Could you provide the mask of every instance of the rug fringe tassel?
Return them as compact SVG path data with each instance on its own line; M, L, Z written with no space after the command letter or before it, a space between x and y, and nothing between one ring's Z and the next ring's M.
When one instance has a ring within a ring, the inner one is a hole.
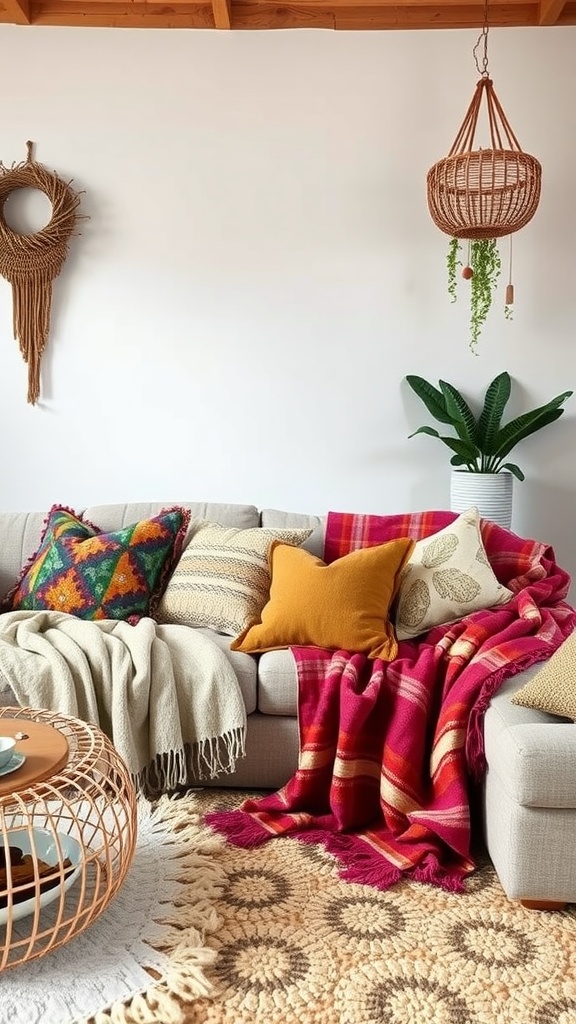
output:
M144 801L139 801L139 815L147 817L155 832L161 833L166 857L166 877L180 888L166 907L166 915L156 914L147 940L158 950L167 955L168 961L159 980L151 984L147 991L136 995L128 1003L118 1002L87 1020L87 1024L184 1024L182 1005L211 994L213 986L204 972L216 959L216 952L206 947L205 936L217 931L221 920L213 905L226 881L225 869L213 857L225 848L225 841L210 831L203 823L202 816L185 808L181 797L164 795L152 806ZM194 852L185 850L189 843Z

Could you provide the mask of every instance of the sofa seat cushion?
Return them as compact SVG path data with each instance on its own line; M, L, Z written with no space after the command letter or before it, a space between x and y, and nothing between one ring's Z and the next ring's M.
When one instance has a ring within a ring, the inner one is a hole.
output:
M541 664L536 664L503 684L492 700L484 719L485 751L489 772L497 775L501 788L517 803L525 807L554 808L576 808L576 727L573 722L535 710L511 704L511 696L541 669Z
M227 656L237 677L244 702L247 715L251 714L257 709L257 663L255 658L247 654L233 651L230 648L231 637L223 634L218 633L207 627L202 627L197 630L214 642Z
M264 715L297 716L298 688L298 679L295 659L289 649L282 649L261 654L258 660L258 710Z

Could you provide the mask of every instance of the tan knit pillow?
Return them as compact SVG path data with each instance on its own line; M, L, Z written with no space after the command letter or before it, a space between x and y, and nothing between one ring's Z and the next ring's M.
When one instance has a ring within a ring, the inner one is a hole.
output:
M269 598L270 580L268 557L272 542L278 541L297 547L310 536L312 529L231 528L205 521L199 526L183 553L169 581L157 610L157 617L160 622L210 627L219 632L235 636L259 620L261 612Z
M511 703L576 720L576 633L572 633L562 644L538 672L519 690L511 698Z
M441 624L448 624L474 612L505 603L511 599L513 593L498 581L489 562L482 540L478 508L473 507L463 513L449 525L434 535L417 542L402 574L394 618L398 640L413 638Z

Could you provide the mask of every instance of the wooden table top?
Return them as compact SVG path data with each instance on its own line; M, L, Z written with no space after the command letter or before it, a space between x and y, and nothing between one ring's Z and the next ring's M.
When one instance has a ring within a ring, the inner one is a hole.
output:
M69 755L69 745L66 736L53 726L28 720L21 717L13 718L7 716L0 718L0 735L16 738L20 734L26 737L17 740L15 752L25 755L26 760L20 768L4 775L0 774L0 798L25 789L56 774L66 765Z

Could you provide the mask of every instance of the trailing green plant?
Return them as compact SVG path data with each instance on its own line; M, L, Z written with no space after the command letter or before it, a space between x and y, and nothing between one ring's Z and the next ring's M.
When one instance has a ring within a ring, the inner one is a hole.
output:
M502 418L511 393L511 378L507 372L501 372L487 387L480 416L476 416L461 393L450 383L440 380L438 389L420 376L408 375L404 378L436 420L453 428L456 437L442 436L434 427L421 426L410 435L423 434L438 438L453 452L450 462L453 467L462 467L464 471L482 473L496 473L507 470L522 482L525 478L518 465L504 461L518 443L559 418L565 410L561 407L567 399L573 395L573 391L566 391L545 404L519 416L502 425Z
M462 276L470 282L470 350L477 355L477 347L481 332L491 307L501 270L501 260L496 239L477 239L470 242L469 262L462 270ZM452 302L456 301L456 267L463 264L459 258L460 252L460 239L451 238L447 258L448 280L448 290ZM507 311L510 307L506 307L505 315L507 319L511 318Z
M462 265L460 258L459 260L460 244L459 239L455 237L450 241L447 259L448 279L448 291L451 297L452 302L457 302L456 279L457 267Z

